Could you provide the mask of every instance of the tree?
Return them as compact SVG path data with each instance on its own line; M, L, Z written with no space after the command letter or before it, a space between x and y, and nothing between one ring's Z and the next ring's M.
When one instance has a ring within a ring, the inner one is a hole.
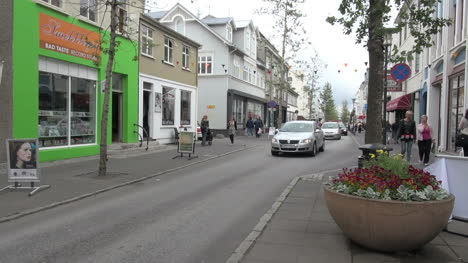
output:
M348 101L346 100L345 99L342 103L341 117L341 121L344 123L348 123L349 121L350 113L348 107Z
M257 13L267 15L273 19L273 27L276 35L274 39L278 39L280 41L281 49L281 57L282 61L277 65L280 76L280 95L279 112L277 122L278 127L280 127L282 123L282 104L284 100L284 91L288 89L288 85L286 77L288 70L288 63L293 61L296 55L297 51L301 49L308 42L305 36L306 32L302 19L305 15L301 11L301 6L306 0L261 0L268 5L257 10Z
M434 16L439 0L421 0L417 1L393 0L342 0L338 10L340 11L341 17L328 16L327 21L332 24L341 24L344 28L344 34L350 34L355 32L357 43L365 42L368 50L369 58L368 113L366 127L365 143L378 143L382 141L382 121L384 66L384 49L383 47L385 35L399 32L405 27L410 28L410 34L415 38L415 43L411 51L399 53L395 46L394 60L402 61L406 59L411 60L414 53L421 53L423 49L433 45L432 36L438 32L445 26L450 25L450 20L441 18ZM401 11L400 20L395 28L389 29L384 26L390 20L391 4Z
M338 115L335 103L333 96L333 93L331 84L327 82L324 87L320 95L321 103L321 109L324 114L325 121L335 121L338 119Z

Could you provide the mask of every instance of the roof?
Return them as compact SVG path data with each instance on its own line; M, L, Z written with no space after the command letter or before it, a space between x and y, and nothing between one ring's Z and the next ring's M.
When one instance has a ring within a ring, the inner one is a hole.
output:
M201 20L205 23L209 25L221 25L226 24L233 20L233 18L229 17L218 18L211 15L209 15L204 18Z
M235 21L237 28L244 28L248 26L252 21L250 20L241 20L239 21Z
M154 12L151 12L144 15L146 15L154 19L158 20L162 18L168 11L158 11Z

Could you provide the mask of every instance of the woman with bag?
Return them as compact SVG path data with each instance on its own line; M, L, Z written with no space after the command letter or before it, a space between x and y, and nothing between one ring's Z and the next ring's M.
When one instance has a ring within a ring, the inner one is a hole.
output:
M424 163L424 165L428 165L431 149L431 148L433 141L432 135L433 131L432 129L427 122L429 118L425 115L421 115L421 123L417 126L418 136L419 161Z
M461 120L459 124L458 128L460 131L460 135L461 136L457 137L457 141L461 141L456 143L462 146L460 147L463 147L463 152L465 157L468 157L468 109L466 109L464 117Z
M231 145L235 144L234 143L234 137L236 133L237 129L237 123L234 117L231 117L231 119L228 123L227 127L229 136L230 137Z

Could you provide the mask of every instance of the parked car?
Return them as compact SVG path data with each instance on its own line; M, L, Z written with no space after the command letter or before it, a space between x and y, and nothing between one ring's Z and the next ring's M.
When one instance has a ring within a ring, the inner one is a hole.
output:
M347 136L348 134L347 128L345 124L341 122L339 123L338 123L340 128L341 134L342 135Z
M335 139L340 140L341 138L341 130L339 124L336 122L327 122L323 123L321 128L322 128L324 135L326 139Z
M325 148L325 141L323 132L315 121L291 121L286 123L285 123L272 139L271 148L271 154L276 156L280 153L307 153L314 157L318 151L324 152Z

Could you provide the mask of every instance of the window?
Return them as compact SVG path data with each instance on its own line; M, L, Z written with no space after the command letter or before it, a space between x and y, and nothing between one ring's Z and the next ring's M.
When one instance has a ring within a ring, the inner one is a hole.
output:
M227 24L226 27L226 39L231 42L232 42L232 40L233 30L231 25Z
M188 69L189 67L189 58L190 48L186 46L183 46L182 53L182 66L184 69Z
M118 26L117 28L118 32L123 33L125 32L126 28L127 17L126 4L126 0L118 0L119 4L119 5L117 8Z
M180 118L181 118L180 124L183 125L190 125L191 123L191 93L192 92L188 91L181 90L181 114Z
M250 46L251 36L250 29L248 28L246 29L245 42L245 49L247 52L248 54L250 51Z
M200 56L198 62L199 72L197 73L202 74L212 74L213 58L211 55L202 55L204 56Z
M234 61L234 77L239 78L240 78L240 66L239 61L235 60Z
M163 87L163 103L162 116L163 114L162 121L162 125L174 125L175 107L175 88Z
M421 57L420 53L416 53L415 58L415 73L421 72L420 71L420 57Z
M80 0L80 15L92 21L96 22L97 6L96 0Z
M248 77L249 67L248 69L247 65L244 65L243 70L243 79L244 81L248 81Z
M96 81L63 75L45 72L39 72L39 147L48 147L95 143L96 105Z
M60 0L42 0L43 2L48 3L54 6L58 7L62 7L62 1Z
M166 37L164 43L164 62L171 63L169 64L173 64L173 40L170 39Z
M153 30L144 25L141 26L142 46L142 54L149 55L147 56L152 56L153 46Z
M182 17L178 16L174 19L174 30L179 33L185 35L185 22Z
M254 59L256 56L256 39L254 31L252 34L251 43L251 55Z
M457 128L463 116L464 112L464 97L465 89L464 85L465 79L464 75L460 75L449 79L449 98L448 113L447 142L448 150L452 152L456 152L455 142L458 131Z

